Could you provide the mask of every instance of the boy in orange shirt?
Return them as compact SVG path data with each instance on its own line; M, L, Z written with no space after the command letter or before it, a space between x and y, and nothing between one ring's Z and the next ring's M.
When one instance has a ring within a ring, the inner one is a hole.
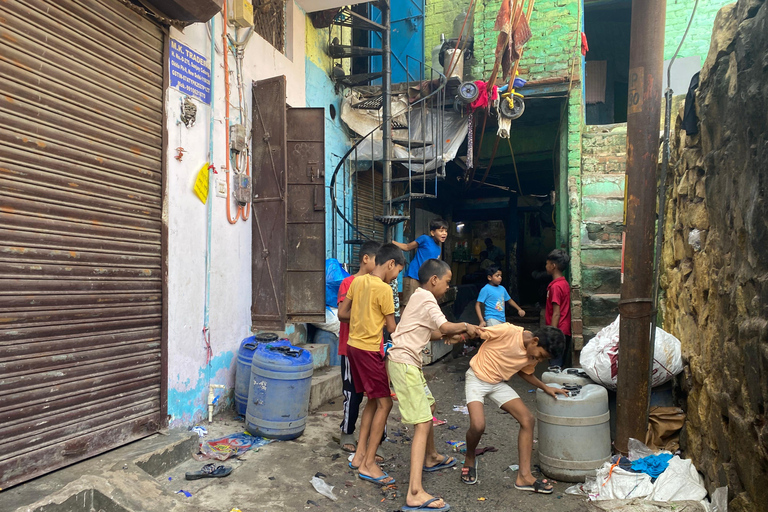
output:
M467 407L470 418L470 426L466 434L467 452L461 476L463 482L470 485L478 483L475 450L485 429L485 422L483 406L485 397L490 398L497 406L514 417L520 425L518 437L519 468L515 483L515 489L548 494L553 492L553 486L545 479L536 479L531 472L531 459L535 418L518 395L506 382L517 373L523 380L556 398L557 394L567 395L566 391L548 386L533 375L537 363L561 355L564 349L565 341L563 334L560 330L550 326L542 327L534 333L509 323L499 325L485 328L479 335L484 341L470 362L470 367L466 373L465 388Z
M383 326L390 332L395 331L394 304L392 290L389 284L403 269L405 261L402 251L393 244L385 244L378 251L375 258L376 266L371 273L354 279L339 309L339 319L350 323L347 353L356 393L367 393L368 401L363 412L358 445L350 466L359 469L358 478L382 485L395 484L395 479L381 470L375 461L375 455L381 440L392 405L388 377L383 356L380 351Z

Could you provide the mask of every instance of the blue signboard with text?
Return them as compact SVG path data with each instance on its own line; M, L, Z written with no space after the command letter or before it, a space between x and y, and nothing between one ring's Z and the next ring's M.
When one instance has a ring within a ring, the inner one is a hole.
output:
M209 105L211 104L211 72L206 58L178 41L171 39L169 60L170 74L170 86Z

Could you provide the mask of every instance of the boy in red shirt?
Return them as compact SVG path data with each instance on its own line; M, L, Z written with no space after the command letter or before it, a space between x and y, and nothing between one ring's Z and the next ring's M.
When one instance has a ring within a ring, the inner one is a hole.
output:
M558 366L562 368L567 368L571 366L572 362L571 313L570 306L570 286L563 274L569 263L570 258L563 250L557 249L548 254L546 264L546 272L552 276L552 282L548 285L547 292L545 319L546 325L552 326L561 330L565 336L566 343L565 350L561 356L549 360L550 366Z
M347 344L349 336L349 322L340 322L338 351L341 361L340 367L341 371L343 388L343 417L341 425L340 445L342 449L348 452L355 452L356 446L354 435L355 428L359 413L359 408L364 394L356 392L347 355ZM338 298L338 303L340 307L353 280L357 277L369 274L375 267L375 256L381 245L378 241L368 241L363 244L358 252L359 264L359 269L357 273L344 279L339 287Z

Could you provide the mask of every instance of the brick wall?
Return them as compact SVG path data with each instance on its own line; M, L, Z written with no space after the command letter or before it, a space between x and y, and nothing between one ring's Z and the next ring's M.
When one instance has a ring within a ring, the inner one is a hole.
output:
M521 76L530 80L539 80L567 76L572 66L575 80L580 76L581 66L579 21L581 15L580 2L576 0L539 0L535 3L531 21L532 38L527 44L519 67ZM500 0L489 0L484 2L478 1L474 18L475 48L476 63L472 69L473 76L488 78L493 67L497 33L492 30L501 2ZM492 37L480 37L481 33Z
M693 22L678 57L700 56L703 63L708 53L714 19L719 9L723 6L732 2L732 0L699 0L699 2ZM667 0L667 10L666 14L664 60L671 59L680 41L689 21L694 4L693 0Z
M453 37L453 29L454 19L464 10L468 8L470 0L425 0L425 55L431 55L432 48L439 44L441 34L445 34L446 39ZM473 28L467 26L465 33Z

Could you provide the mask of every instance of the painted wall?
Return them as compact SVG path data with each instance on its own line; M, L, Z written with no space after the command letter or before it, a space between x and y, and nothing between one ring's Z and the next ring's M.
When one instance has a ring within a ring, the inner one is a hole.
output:
M233 387L237 351L240 341L251 334L250 310L251 292L251 220L230 225L225 214L225 199L210 194L208 200L213 202L211 271L210 280L210 334L212 354L210 365L206 365L207 353L202 334L205 297L206 207L192 192L193 184L198 171L208 160L210 107L197 102L197 123L190 129L178 123L182 94L169 88L166 99L168 148L167 159L168 180L163 208L168 230L168 409L171 426L182 426L198 422L205 414L208 382ZM295 106L305 106L305 14L292 2L288 4L287 55L280 53L258 35L253 35L246 48L244 63L246 112L250 121L251 81L281 75L287 76L287 102ZM217 169L223 170L226 156L225 133L228 124L224 116L223 59L221 37L222 29L221 16L217 16L215 30L218 49L214 62L213 163ZM181 31L171 28L171 36L211 60L210 38L205 24L194 24ZM235 77L233 72L231 104L238 104ZM181 161L175 159L176 147L183 147L185 152ZM237 122L238 111L232 108L230 122ZM235 59L229 53L230 70L234 70Z
M334 257L343 263L347 261L348 247L343 243L349 236L347 227L334 210L330 193L330 186L333 173L342 158L351 146L349 138L340 118L343 91L336 93L335 86L330 77L333 61L327 54L329 30L334 30L334 35L340 35L337 28L327 29L316 29L308 17L305 22L306 40L305 71L306 78L305 91L307 107L320 107L325 109L325 141L326 227L326 258ZM352 218L352 189L349 183L348 166L343 166L337 174L335 191L339 207L347 218Z
M425 52L428 59L432 59L430 55L433 48L440 43L440 35L444 33L446 39L458 36L458 32L461 28L460 23L456 31L454 31L454 23L458 15L467 10L471 0L425 0ZM469 27L470 32L473 27ZM464 32L468 32L467 27Z
M732 3L732 0L699 0L693 22L677 58L700 56L703 64L709 50L715 16L720 8L727 4ZM689 21L694 4L693 0L667 0L667 8L665 26L665 37L664 60L671 59L680 41Z

